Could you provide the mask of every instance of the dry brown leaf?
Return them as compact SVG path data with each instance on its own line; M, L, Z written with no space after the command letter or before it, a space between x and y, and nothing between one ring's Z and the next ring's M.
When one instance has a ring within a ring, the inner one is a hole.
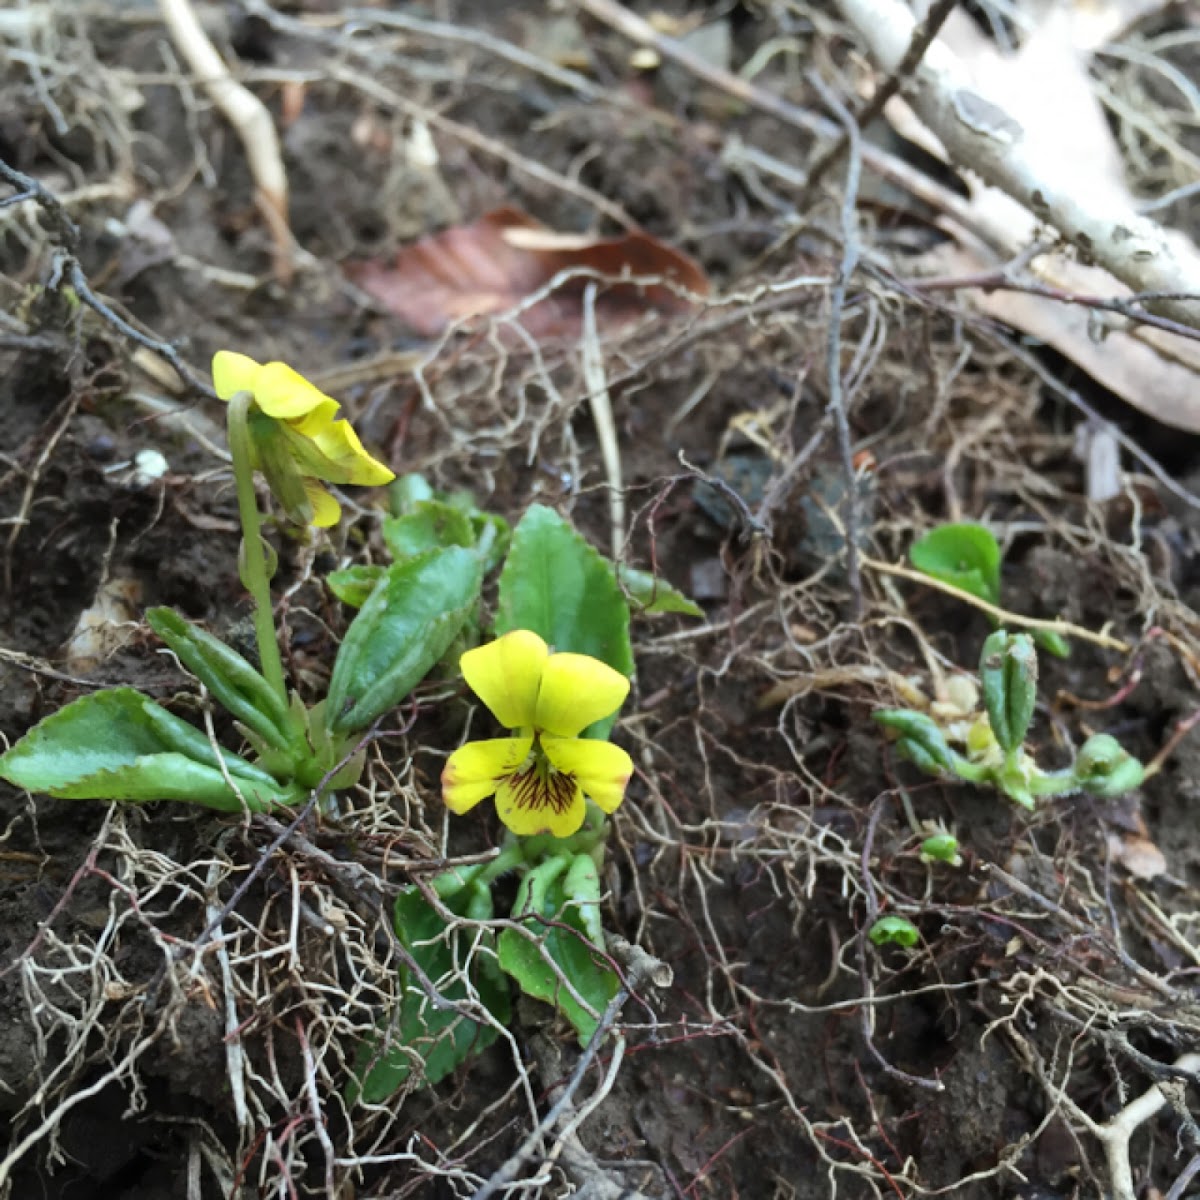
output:
M1081 194L1118 196L1129 207L1137 206L1125 181L1120 154L1087 73L1087 57L1104 35L1122 27L1147 6L1135 0L1051 5L1015 55L1004 56L963 12L953 13L942 35L983 86L1005 97L1007 114L1024 127L1026 139L1035 139L1042 155L1069 161ZM1150 328L1113 329L1096 338L1097 320L1089 310L1049 298L1001 289L969 293L980 310L1044 341L1134 407L1175 428L1200 433L1200 343ZM958 245L933 252L921 271L963 278L989 273L1036 242L1043 231L1036 216L1001 191L970 180L972 224L989 242L985 247L952 222L946 222ZM1037 282L1065 293L1121 300L1132 293L1107 272L1056 252L1037 257L1026 269ZM936 152L938 142L898 96L885 111L899 133Z
M547 285L561 272L583 268L614 281L602 285L596 304L597 319L612 326L653 311L678 314L692 310L694 298L708 294L709 283L701 267L690 257L647 235L636 232L607 240L557 233L512 207L486 214L470 224L452 227L401 249L389 264L373 260L347 265L347 273L354 282L423 336L436 336L453 322L508 311ZM587 278L576 276L522 312L520 323L535 336L575 336L581 327L581 298ZM645 283L617 282L625 278L670 281Z
M1048 344L1126 402L1167 425L1187 432L1200 433L1200 343L1149 327L1132 332L1110 327L1108 314L1028 293L998 289L973 292L970 299L975 308ZM1086 267L1057 255L1047 264L1038 259L1033 266L1038 282L1076 295L1118 297L1129 291L1100 268ZM997 264L977 246L947 244L922 257L922 268L944 277L965 278L987 272Z
M1167 862L1161 850L1147 837L1134 833L1109 833L1108 838L1109 850L1114 860L1119 863L1137 879L1150 880L1167 873Z
M67 671L74 675L81 675L94 670L126 644L138 631L137 617L142 594L141 582L131 578L118 577L109 580L100 586L91 603L80 615L70 638L64 648L64 661Z

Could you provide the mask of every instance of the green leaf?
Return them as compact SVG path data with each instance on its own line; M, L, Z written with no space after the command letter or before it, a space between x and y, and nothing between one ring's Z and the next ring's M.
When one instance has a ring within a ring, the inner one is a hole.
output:
M956 756L947 743L944 732L934 719L927 714L907 709L892 710L878 710L870 714L876 722L888 728L895 729L901 736L900 744L919 766L931 773L954 770Z
M426 552L389 567L383 580L377 585L348 629L334 666L327 699L327 724L330 730L340 734L362 729L400 702L443 655L477 604L482 581L482 564L477 554L460 546Z
M354 565L328 573L325 578L330 589L339 600L353 608L361 608L379 582L386 574L387 568L381 565Z
M402 999L398 1016L385 1035L367 1042L359 1051L350 1095L374 1104L389 1098L416 1073L424 1086L438 1083L469 1057L494 1042L498 1031L451 1008L436 1007L408 968L401 967ZM416 887L407 887L397 896L393 918L397 935L443 999L450 1003L466 1001L472 994L462 970L471 954L468 972L476 996L502 1024L510 1019L509 983L498 970L491 952L492 934L460 926L452 930ZM484 921L492 917L491 894L486 886L462 890L444 902L453 913Z
M917 945L920 936L917 927L910 921L900 916L890 915L879 918L872 926L868 933L868 937L875 946L894 944L907 949Z
M472 494L464 490L449 492L434 489L422 475L410 474L399 478L389 486L389 505L393 518L401 520L410 516L419 518L418 522L408 526L385 524L384 535L387 540L389 529L399 531L397 537L399 549L393 547L393 554L398 558L413 552L411 539L416 537L420 521L427 521L430 515L425 506L430 506L439 513L449 529L458 531L453 536L426 543L422 548L455 544L477 547L484 560L484 574L488 573L502 561L511 539L511 529L503 517L481 510ZM470 529L469 538L463 539L460 527L442 511L448 509L467 519Z
M413 510L416 504L435 498L435 491L425 478L417 473L409 473L400 476L387 487L389 508L393 515L400 516Z
M994 605L999 603L1001 554L999 545L991 531L978 523L943 524L927 533L910 547L910 560L917 569L934 578L952 585Z
M260 811L274 804L294 804L307 798L307 790L279 782L234 754L222 750L219 760L208 740L193 727L132 688L117 688L83 696L44 719L0 758L0 776L18 787L64 799L94 799L135 801L181 800L229 812ZM222 761L234 785L227 781L220 767Z
M439 500L424 500L416 503L403 515L385 518L382 524L382 537L394 559L401 560L426 551L450 546L473 547L476 541L476 534L469 516L456 507Z
M1053 656L1062 659L1070 657L1070 643L1063 635L1054 630L1038 628L1032 631L1033 639L1038 646Z
M291 745L287 733L290 727L288 711L265 679L245 658L223 642L185 619L171 608L158 607L147 610L146 617L152 629L188 669L235 718L254 731L269 744L279 749L286 749Z
M524 876L512 914L536 940L508 928L501 931L498 942L499 965L514 978L526 994L555 1005L574 1027L582 1046L587 1044L598 1028L598 1019L619 989L619 978L598 953L603 946L598 910L601 889L590 855L579 855L570 860L563 855L548 859ZM593 1012L581 1005L563 984L560 976L568 979ZM557 921L551 926L543 918Z
M999 628L983 642L979 668L982 696L993 736L1007 755L1014 755L1022 746L1035 710L1038 678L1038 659L1032 638L1025 633L1011 634Z
M484 573L489 573L503 561L509 550L512 538L512 531L510 525L504 518L494 514L475 511L469 514L476 545L478 551L484 559Z
M704 612L696 603L679 590L650 572L622 566L619 570L619 580L641 612L647 614L678 613L695 617L704 617Z
M943 862L953 866L961 866L962 860L959 851L959 844L957 838L950 834L943 833L927 837L922 842L920 848L920 854L922 861L930 862L934 861Z
M1074 773L1081 787L1090 793L1101 798L1116 798L1140 786L1145 778L1145 768L1123 748L1117 740L1108 734L1094 734L1081 747L1074 766Z
M282 422L252 407L247 416L247 428L254 456L272 494L284 510L290 520L299 525L307 525L313 517L313 507L305 489L294 443L305 440L298 435L288 436L288 431Z
M555 649L589 655L606 663L622 674L630 677L635 669L629 633L629 607L617 583L614 566L589 545L569 522L547 507L535 504L528 509L513 534L512 545L500 578L496 632L498 636L520 628L534 631ZM583 736L607 737L615 722L616 714L592 725Z

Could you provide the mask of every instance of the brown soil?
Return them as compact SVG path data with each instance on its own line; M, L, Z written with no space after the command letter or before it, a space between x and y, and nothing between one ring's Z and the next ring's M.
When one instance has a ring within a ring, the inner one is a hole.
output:
M198 6L280 120L292 194L295 278L281 280L238 141L179 66L153 6L53 2L28 54L6 42L0 157L68 200L86 278L118 311L202 371L220 347L315 374L421 344L347 282L342 263L390 253L404 240L515 203L556 230L614 232L587 197L598 192L648 232L698 258L721 298L691 317L647 318L603 335L629 501L628 556L703 599L707 619L643 618L636 622L637 686L616 733L639 767L611 839L605 926L670 966L671 986L641 985L577 1094L599 1098L564 1151L536 1153L498 1195L790 1198L942 1195L1039 1198L1108 1195L1110 1168L1095 1130L1197 1045L1200 742L1186 736L1143 790L1116 803L1075 796L1025 812L993 793L931 781L894 757L869 717L905 675L932 696L939 674L974 663L989 622L965 604L866 567L857 606L832 510L846 497L824 366L840 245L840 168L797 214L797 187L721 156L734 136L800 171L820 147L675 67L638 77L617 34L549 5L445 2L423 9L478 39L364 26L350 40L328 0L286 6L310 33L237 15L240 6ZM397 961L373 879L403 885L413 864L488 849L500 834L490 814L445 826L436 779L461 730L461 710L426 702L408 729L377 742L363 786L283 845L274 826L163 804L134 809L3 792L0 855L0 1187L8 1197L453 1197L473 1195L526 1140L579 1056L575 1041L538 1005L517 1006L511 1034L447 1081L372 1109L343 1099L357 1047L395 1000ZM941 236L913 203L863 186L860 233L874 260L853 278L841 322L852 449L871 453L856 482L863 553L897 563L915 537L944 519L984 519L1004 536L1004 606L1109 632L1137 648L1125 656L1077 638L1068 661L1045 660L1034 748L1056 766L1092 731L1110 731L1147 761L1196 708L1200 502L1189 490L1194 440L1131 412L1049 352L1032 353L952 297L899 290L883 271ZM144 373L148 353L66 292L45 289L61 233L30 203L0 210L5 320L0 332L0 507L4 520L0 726L10 739L87 688L131 682L186 715L201 711L195 688L139 620L144 606L169 603L232 641L246 638L236 516L216 403ZM420 388L409 371L378 375L338 391L365 438L391 460L515 520L530 501L553 504L607 548L607 493L574 335L544 339L538 353L475 322L431 349ZM317 696L346 615L320 582L330 565L380 556L376 512L367 507L322 540L278 536L289 670L305 695ZM775 37L788 44L754 82L815 106L804 70L851 69L847 42L787 4L709 5L731 31L734 70ZM1138 473L1103 507L1088 503L1072 442L1080 414L1056 383L1076 388L1158 458L1184 498ZM1182 1090L1130 1142L1137 1195L1165 1195L1200 1145ZM80 615L109 581L127 579L138 600L101 660L82 666L63 651ZM573 30L606 101L581 98L488 49L483 34L551 57ZM922 865L906 808L959 831L964 866ZM435 124L436 167L405 165L415 114L408 103L474 130L475 142ZM923 936L913 951L870 946L864 932L879 911L908 914ZM1143 879L1129 850L1141 829L1166 866ZM166 456L167 474L146 481L131 464L147 448ZM759 255L792 228L792 247L759 267ZM807 276L812 284L767 294L758 285Z

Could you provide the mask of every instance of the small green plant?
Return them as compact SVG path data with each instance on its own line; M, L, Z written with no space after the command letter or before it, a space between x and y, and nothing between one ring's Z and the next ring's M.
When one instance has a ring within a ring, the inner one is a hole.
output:
M920 845L920 859L926 863L940 862L952 866L957 867L962 865L958 839L954 835L946 833L939 833L925 838Z
M323 484L379 485L394 479L392 471L366 453L348 422L337 417L341 406L283 363L261 363L223 350L214 357L213 374L217 395L227 401L228 435L242 529L240 572L252 602L259 666L169 608L153 608L146 615L151 628L232 717L252 756L233 753L132 687L108 689L81 697L44 719L0 758L0 776L18 786L59 798L141 802L172 799L235 813L303 803L319 785L327 793L354 785L364 764L355 748L364 730L403 699L446 651L477 607L487 555L478 544L433 547L391 567L378 578L338 649L326 697L309 707L286 685L269 592L276 559L261 533L265 519L255 496L254 474L261 472L289 521L326 527L340 520L340 506Z
M949 523L934 528L911 545L909 552L910 560L918 570L931 577L952 585L994 606L1000 606L1001 586L1001 549L995 537L985 526L974 523ZM1069 644L1062 635L1053 630L1039 629L1032 635L1037 644L1056 657L1066 658L1070 651Z
M868 932L868 938L875 946L895 945L908 950L918 944L920 935L916 926L906 918L894 915L888 915L879 918L875 921Z
M1073 764L1058 771L1043 771L1025 747L1025 739L1035 710L1038 670L1036 649L1031 636L998 630L985 640L978 669L985 713L971 725L965 739L965 755L952 747L945 730L930 714L908 709L881 710L873 714L876 721L897 733L900 753L930 774L955 777L971 783L995 787L1026 808L1033 809L1037 797L1069 794L1081 790L1103 798L1116 797L1140 785L1145 775L1143 765L1108 734L1093 735L1082 746Z
M393 486L393 516L384 522L384 539L394 556L420 551L427 539L478 537L490 528L503 553L492 641L462 651L457 663L467 685L505 733L466 741L448 757L442 775L442 798L449 811L463 816L494 796L496 813L507 831L498 855L486 864L443 872L423 890L414 885L401 893L394 912L397 933L428 980L446 980L443 999L468 1001L451 1009L435 1007L415 973L403 969L401 1010L382 1021L378 1037L362 1048L348 1095L371 1103L383 1102L401 1087L432 1083L493 1041L508 1016L508 989L495 987L496 974L510 978L525 994L554 1005L586 1045L621 982L610 960L600 914L602 869L611 813L621 804L634 766L627 752L608 739L630 687L634 664L630 634L630 599L645 612L699 612L691 601L651 575L618 567L592 547L565 518L545 506L532 505L512 531L475 509L470 498L435 492L415 476ZM519 878L509 922L497 932L462 925L462 914L491 918L493 884L509 874ZM355 576L339 573L333 584L347 600L368 578L360 568ZM469 999L464 973L476 994Z

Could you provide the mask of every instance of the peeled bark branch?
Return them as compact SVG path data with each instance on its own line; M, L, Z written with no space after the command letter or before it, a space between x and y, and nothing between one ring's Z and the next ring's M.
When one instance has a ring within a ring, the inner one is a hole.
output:
M284 279L291 274L290 235L288 231L288 182L278 138L271 114L261 100L235 79L202 27L189 0L159 0L160 11L178 49L215 105L234 128L242 142L251 174L257 186L262 209L276 244L277 270Z
M983 94L958 58L940 41L933 42L914 73L908 98L924 123L938 136L954 164L973 170L985 182L1004 191L1135 292L1155 294L1146 306L1200 329L1200 252L1182 238L1170 238L1164 229L1112 195L1096 195L1077 178L1052 140L1033 138L1005 109L1002 97ZM844 17L855 27L883 71L895 71L910 45L917 21L901 0L837 0Z

